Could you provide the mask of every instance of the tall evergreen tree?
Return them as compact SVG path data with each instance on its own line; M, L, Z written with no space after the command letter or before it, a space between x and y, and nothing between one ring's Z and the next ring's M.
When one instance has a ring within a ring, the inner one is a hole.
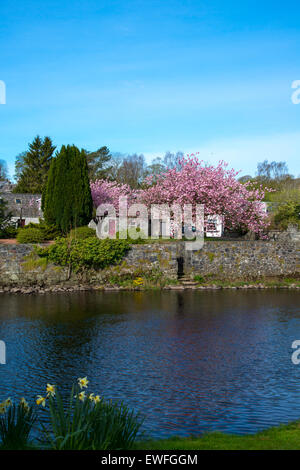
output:
M16 187L14 191L22 193L42 193L44 187L46 183L50 166L55 148L56 148L49 137L41 139L38 135L29 146L29 150L25 153L18 155L16 162L16 174L18 178Z
M88 164L89 176L90 180L94 181L97 179L102 179L106 178L111 168L109 164L111 160L112 156L108 147L104 146L97 150L92 152L85 150L87 162Z
M91 193L88 174L88 169L85 152L79 149L75 146L62 146L58 155L52 161L48 177L46 188L43 194L42 206L46 222L59 228L65 233L73 228L85 225L91 220L93 208Z

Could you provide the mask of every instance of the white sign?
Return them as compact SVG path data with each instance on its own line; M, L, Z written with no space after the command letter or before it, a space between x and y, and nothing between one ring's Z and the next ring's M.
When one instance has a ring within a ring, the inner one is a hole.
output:
M218 215L208 215L206 219L206 236L209 237L221 237L223 233L223 220L222 216Z

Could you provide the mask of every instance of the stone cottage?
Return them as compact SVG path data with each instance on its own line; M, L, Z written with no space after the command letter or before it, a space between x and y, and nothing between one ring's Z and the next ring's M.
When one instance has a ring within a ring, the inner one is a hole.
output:
M15 223L16 227L22 227L31 223L38 223L43 216L41 209L41 195L37 194L21 194L9 192L1 192L0 197L7 202L7 210L13 214L12 221Z

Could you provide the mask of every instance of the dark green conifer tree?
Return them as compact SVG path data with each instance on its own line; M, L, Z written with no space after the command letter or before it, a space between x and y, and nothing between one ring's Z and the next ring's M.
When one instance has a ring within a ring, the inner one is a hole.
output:
M80 150L75 146L63 146L56 158L52 161L48 177L47 185L43 195L42 207L44 212L45 221L50 225L54 225L66 233L73 228L85 225L91 220L93 208L91 193L88 174L88 169L85 152Z

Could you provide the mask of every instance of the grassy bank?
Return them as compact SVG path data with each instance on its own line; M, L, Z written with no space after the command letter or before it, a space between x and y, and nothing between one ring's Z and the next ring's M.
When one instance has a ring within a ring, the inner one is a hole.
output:
M201 437L194 437L182 438L176 437L163 440L150 440L134 444L129 447L133 450L222 450L300 450L300 420L289 424L271 428L253 435L249 435L239 436L215 432L205 434ZM42 450L44 449L51 450L52 446L46 447L34 442L31 442L26 445L6 447L0 446L0 451L8 448L19 450ZM105 448L100 446L99 451Z
M300 420L287 425L278 426L254 435L247 435L241 436L218 433L207 433L201 437L179 438L174 438L163 440L141 442L136 445L136 449L151 450L300 450Z
M120 267L114 267L108 275L106 279L103 283L98 285L98 289L109 287L129 290L134 289L142 290L161 289L180 289L184 288L203 289L250 289L273 288L300 288L300 279L299 275L292 276L288 277L284 276L260 277L254 279L236 278L235 279L223 277L218 277L211 274L206 274L205 276L188 273L179 279L175 278L168 278L163 271L158 268L146 271L142 269L136 269L135 271L127 272L120 271Z
M147 273L140 273L138 278L136 278L130 274L123 276L112 276L107 280L107 284L98 286L99 288L112 287L130 290L133 289L143 290L160 289L179 289L183 288L204 289L251 289L274 288L300 288L300 281L299 277L291 278L261 278L253 280L228 280L197 276L190 278L191 282L185 283L187 282L176 279L168 279L161 273L155 275Z
M195 276L194 279L197 283L197 287L205 287L214 286L222 288L283 288L300 288L300 277L292 277L286 278L282 277L272 278L261 278L249 280L245 280L239 279L235 280L213 279L209 279L206 275L206 278L201 278L201 276Z
M192 282L191 285L183 285L180 281L172 279L150 279L145 276L140 278L120 280L115 278L108 279L106 284L87 283L71 281L54 285L47 285L41 286L37 284L28 284L20 286L10 285L0 285L0 294L4 293L21 294L32 294L58 292L95 291L145 291L178 290L178 291L187 290L201 291L205 290L209 291L214 290L249 290L278 289L295 290L299 292L300 288L300 283L299 279L278 279L268 280L262 279L254 281L235 281L213 280L209 282Z

